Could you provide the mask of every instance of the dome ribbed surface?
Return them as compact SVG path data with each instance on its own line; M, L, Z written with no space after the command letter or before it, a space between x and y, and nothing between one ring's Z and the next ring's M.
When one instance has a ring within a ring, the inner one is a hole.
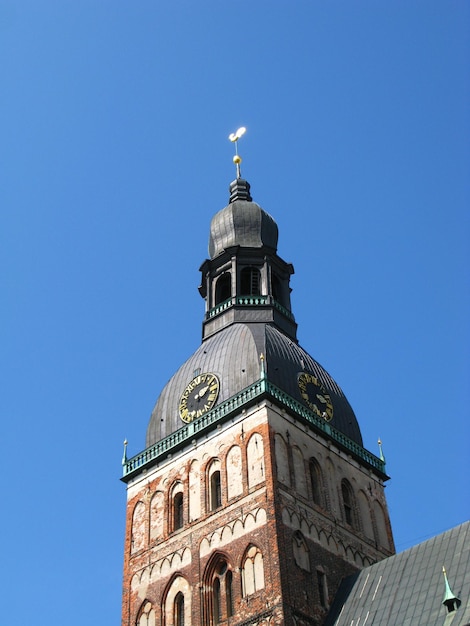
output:
M260 353L264 354L267 377L271 382L297 400L303 403L297 382L298 374L303 371L310 372L320 379L330 396L333 404L334 414L331 425L362 446L362 439L357 420L349 403L340 388L330 375L302 348L274 326L259 324L233 324L206 340L179 369L164 388L153 410L148 428L146 445L148 447L180 428L183 424L179 416L178 408L181 394L199 369L201 373L210 372L216 374L220 381L220 390L217 405L256 381L260 378Z
M258 248L265 246L275 251L277 250L278 236L278 228L274 219L255 202L236 200L217 213L212 219L210 228L209 253L212 260L228 248L235 246Z

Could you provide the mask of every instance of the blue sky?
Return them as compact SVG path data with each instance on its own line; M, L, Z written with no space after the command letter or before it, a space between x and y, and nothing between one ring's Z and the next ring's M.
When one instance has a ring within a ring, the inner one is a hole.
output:
M367 448L376 453L378 436L382 438L390 477L386 492L398 551L469 518L469 327L470 5L465 1L255 1L221 2L92 0L31 2L0 0L0 150L1 384L0 404L4 489L0 527L3 544L0 580L3 598L0 623L45 625L66 615L68 625L119 623L126 487L119 481L123 438L128 438L130 455L143 450L148 417L164 383L199 344L204 307L197 290L200 264L206 258L210 218L229 201L227 189L235 174L228 134L243 124L249 129L240 144L243 175L251 182L253 199L274 216L280 228L279 255L295 265L292 300L301 343L339 382L356 412Z

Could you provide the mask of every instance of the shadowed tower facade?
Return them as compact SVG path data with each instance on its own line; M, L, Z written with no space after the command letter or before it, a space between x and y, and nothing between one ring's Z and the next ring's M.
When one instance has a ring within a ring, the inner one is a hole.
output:
M190 626L268 624L322 625L342 578L395 553L384 491L385 462L364 449L360 429L353 410L337 383L297 341L297 327L291 307L289 282L295 269L277 255L278 229L275 220L251 199L250 186L241 176L237 162L237 178L230 186L229 202L210 222L209 257L201 266L200 293L205 302L201 345L171 378L159 396L149 422L145 451L123 462L123 480L127 485L127 513L124 566L122 626Z

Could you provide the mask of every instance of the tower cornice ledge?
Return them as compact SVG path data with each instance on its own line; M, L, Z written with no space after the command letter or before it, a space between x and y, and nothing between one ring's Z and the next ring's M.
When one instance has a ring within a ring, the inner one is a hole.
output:
M123 475L121 480L126 483L143 471L171 459L172 455L230 419L236 414L241 415L241 410L246 409L262 400L267 399L291 414L314 431L324 436L340 448L367 466L382 480L388 480L384 461L377 457L333 427L295 399L271 383L264 377L215 407L210 411L161 440L123 463Z

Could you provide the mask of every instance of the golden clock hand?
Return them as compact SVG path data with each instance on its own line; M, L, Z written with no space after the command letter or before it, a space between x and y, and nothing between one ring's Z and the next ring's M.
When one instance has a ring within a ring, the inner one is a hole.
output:
M209 385L205 386L207 387L202 388L199 392L199 398L200 398L205 395L208 389L209 389Z

